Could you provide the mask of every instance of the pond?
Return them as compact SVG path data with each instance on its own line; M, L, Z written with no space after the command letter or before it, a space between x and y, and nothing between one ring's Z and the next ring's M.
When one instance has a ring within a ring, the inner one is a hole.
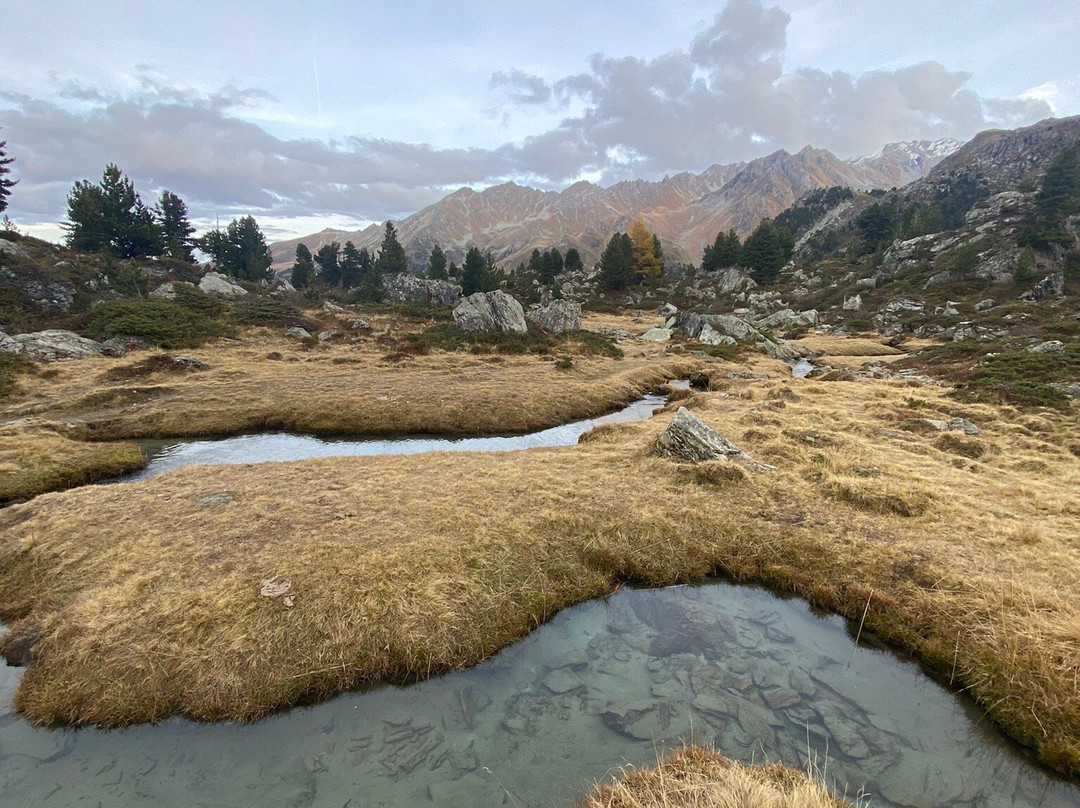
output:
M480 666L405 687L381 686L279 714L253 725L206 725L180 720L116 731L36 729L10 711L11 697L22 671L0 666L0 793L6 806L251 806L565 806L625 763L649 763L683 740L711 744L740 761L778 760L800 768L811 761L839 794L870 796L872 806L1048 806L1080 806L1080 789L1044 774L994 731L980 711L889 652L854 645L851 626L836 616L818 616L802 601L780 599L761 590L713 580L702 586L623 591L570 609Z

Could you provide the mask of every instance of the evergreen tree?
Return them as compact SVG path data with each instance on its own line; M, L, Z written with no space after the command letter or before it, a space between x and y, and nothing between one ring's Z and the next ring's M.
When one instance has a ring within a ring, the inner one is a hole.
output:
M662 276L665 268L665 260L662 245L659 237L655 234L652 235L654 256L657 266L657 277Z
M557 275L562 272L564 265L564 260L562 255L555 247L546 252L540 257L538 278L544 285L551 285L555 280Z
M876 251L879 245L891 241L895 234L896 223L895 210L891 207L882 203L874 203L865 209L856 220L856 226L858 230L864 253L868 254Z
M624 233L616 233L610 239L599 262L599 284L601 291L612 291L624 289L630 282L632 267L632 247L630 237Z
M792 254L794 241L789 231L775 226L772 221L766 219L761 222L751 235L747 237L741 252L740 265L749 268L752 279L762 284L768 284L775 281L780 271Z
M11 192L10 189L19 181L9 179L6 175L10 174L9 165L14 162L15 158L7 156L6 149L7 144L6 141L0 141L0 214L8 208L8 198Z
M1036 261L1034 252L1031 246L1026 246L1022 252L1014 269L1014 280L1016 284L1021 285L1029 283L1035 279L1035 275Z
M1036 209L1044 225L1050 228L1060 228L1064 223L1065 218L1080 212L1080 146L1073 146L1063 150L1052 160L1043 177L1041 187L1036 197Z
M446 280L448 276L447 273L447 262L446 255L437 244L432 249L429 259L428 272L428 277L437 280Z
M355 287L359 284L361 277L360 253L355 246L352 241L347 241L342 249L340 259L341 274L340 283L341 288L348 289Z
M567 252L564 259L564 264L567 271L576 271L584 269L583 264L579 251L575 248L570 248Z
M359 282L356 293L360 300L368 302L377 302L383 299L383 279L376 262L366 247L359 250L358 262L360 273Z
M248 215L230 223L226 231L227 253L226 270L235 277L252 282L268 280L273 276L270 270L273 259L266 241L255 219Z
M381 275L402 273L408 271L408 262L404 249L398 240L396 229L391 221L387 221L385 227L384 237L376 263Z
M96 186L84 180L75 183L68 197L68 222L63 225L68 231L67 244L74 249L90 252L109 252L120 258L131 258L157 255L162 252L161 232L150 209L143 204L130 179L123 175L115 164L108 164L103 173L102 181Z
M341 285L342 273L340 263L340 245L335 241L320 247L313 258L319 269L318 276L321 284L327 288L336 288Z
M447 271L448 275L448 279L458 279L460 274L460 269L456 263L450 260Z
M475 247L470 247L467 252L461 272L462 295L467 296L482 291L486 263L480 251Z
M183 200L177 195L167 190L162 190L154 216L160 229L163 255L187 262L194 262L193 252L194 244L192 237L194 230L188 219L188 209Z
M305 244L302 243L297 245L295 253L295 260L292 268L291 281L294 288L299 289L305 288L309 286L314 276L314 264L312 255L309 249Z
M736 266L739 262L742 246L736 232L732 229L726 234L722 231L718 232L713 244L705 247L702 258L701 269L705 271L715 271L727 267Z

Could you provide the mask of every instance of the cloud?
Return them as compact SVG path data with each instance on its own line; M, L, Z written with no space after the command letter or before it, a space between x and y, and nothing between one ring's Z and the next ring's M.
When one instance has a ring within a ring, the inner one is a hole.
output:
M950 136L965 140L983 128L1022 125L1052 115L1053 88L1045 84L1014 99L983 98L967 87L970 76L933 62L856 74L807 68L784 72L789 14L756 0L731 0L687 46L649 59L593 55L583 71L551 81L513 68L492 74L488 93L500 109L565 115L557 126L494 149L446 148L360 136L331 141L276 137L256 122L274 100L262 90L229 86L214 90L173 87L146 66L136 71L126 95L109 94L73 81L62 83L52 101L0 91L4 130L21 184L12 204L17 218L53 222L64 214L66 193L74 179L95 178L106 163L115 162L145 190L167 188L184 196L195 217L245 212L282 218L322 214L380 220L413 212L461 184L484 185L512 178L555 188L587 174L609 181L636 176L649 177L755 158L783 147L793 152L809 144L851 157L876 151L889 141Z

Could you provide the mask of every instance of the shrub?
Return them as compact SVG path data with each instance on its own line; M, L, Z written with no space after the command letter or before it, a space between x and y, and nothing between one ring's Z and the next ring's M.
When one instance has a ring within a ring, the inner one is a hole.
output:
M301 317L301 312L296 306L283 300L265 297L248 297L234 304L233 309L233 317L238 323L250 325L288 325L293 323Z
M100 339L118 336L127 336L143 339L164 348L189 348L198 346L208 339L229 333L228 329L216 321L175 301L160 299L123 299L107 301L96 307L85 331L86 335Z

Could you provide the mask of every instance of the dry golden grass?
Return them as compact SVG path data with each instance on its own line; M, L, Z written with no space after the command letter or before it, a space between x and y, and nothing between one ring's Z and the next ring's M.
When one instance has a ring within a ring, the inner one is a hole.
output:
M45 492L84 484L102 478L118 476L143 468L147 460L137 446L121 443L101 443L91 444L70 439L46 429L31 427L0 427L0 504L27 499Z
M139 357L89 359L57 366L58 376L47 380L27 378L20 396L4 403L0 417L60 421L72 436L94 440L231 434L259 430L289 430L320 434L381 435L415 433L474 435L531 431L606 412L669 378L685 374L698 363L673 357L661 362L638 355L622 360L577 356L570 370L558 368L552 357L484 355L438 352L398 362L386 362L387 347L374 337L360 343L330 344L311 350L263 329L244 333L242 341L224 341L189 353L210 366L204 371L181 375L164 373L110 382ZM379 324L385 331L417 330L418 325L388 321Z
M656 767L627 770L614 784L598 786L580 802L581 808L846 808L850 808L850 804L834 797L821 785L805 775L778 764L747 766L726 758L716 751L700 747L685 747L659 763Z
M604 431L578 446L521 453L325 459L258 466L190 468L132 485L54 493L0 512L0 613L24 636L39 636L36 665L23 678L15 703L34 721L117 725L181 714L200 719L254 719L282 706L327 696L372 680L401 680L477 663L566 606L610 591L623 579L664 585L716 571L792 593L865 623L866 629L917 655L944 679L970 691L1004 729L1063 772L1080 772L1080 499L1080 459L1062 446L1080 445L1076 413L1025 414L989 405L957 405L939 389L868 380L844 384L788 379L725 381L724 389L680 401L774 471L694 469L652 456L648 450L672 414ZM983 427L979 453L896 428L908 417L967 417ZM276 575L291 580L295 605L259 595L262 582ZM645 363L582 385L631 385L634 374L662 373Z
M875 339L824 335L809 335L795 341L808 350L816 354L834 357L865 357L902 356L906 353L899 349L886 345Z

